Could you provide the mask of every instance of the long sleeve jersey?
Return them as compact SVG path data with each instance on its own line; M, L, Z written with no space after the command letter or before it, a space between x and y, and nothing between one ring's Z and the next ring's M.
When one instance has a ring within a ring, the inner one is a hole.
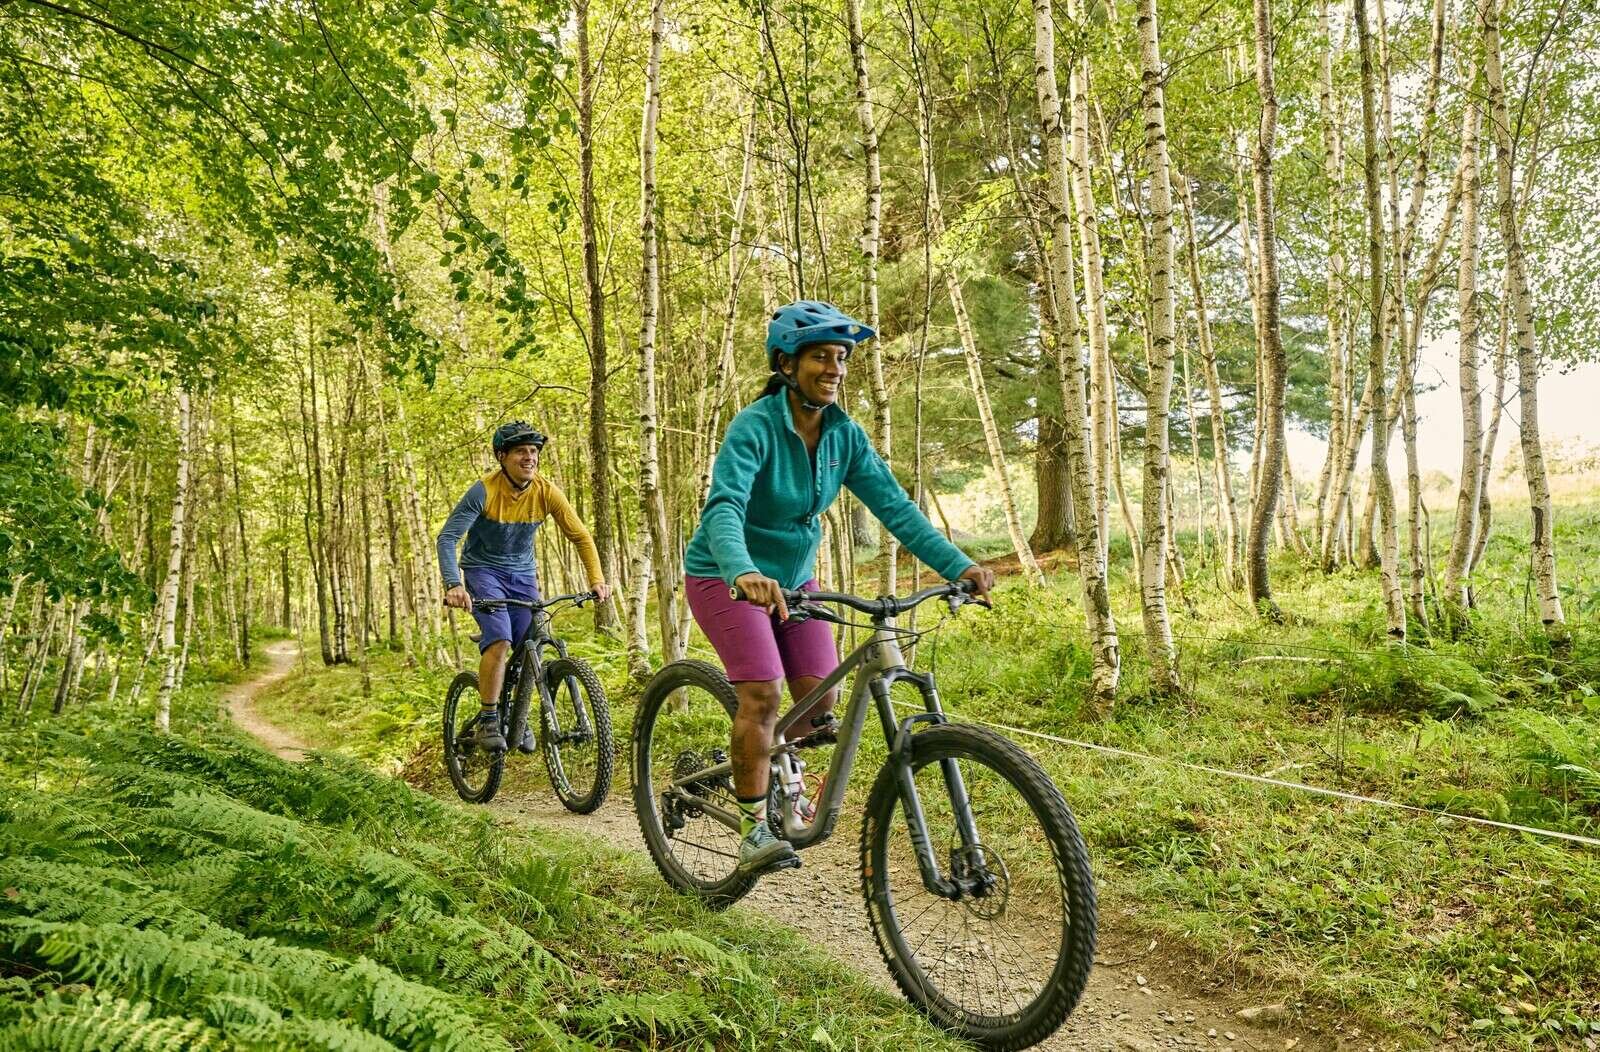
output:
M685 563L688 574L732 580L754 570L794 589L812 576L821 533L820 517L836 498L842 485L855 494L906 547L943 577L954 580L974 562L937 532L912 502L859 425L835 405L823 410L821 434L814 458L795 429L787 399L781 393L755 401L732 420L715 459L712 483L698 528L687 547Z
M446 521L436 541L439 564L445 587L453 587L461 583L460 567L488 567L515 572L535 573L534 540L537 528L549 517L577 548L592 587L605 581L594 540L558 486L537 473L528 486L519 492L503 471L498 469L470 486ZM458 563L455 550L465 535L466 540Z

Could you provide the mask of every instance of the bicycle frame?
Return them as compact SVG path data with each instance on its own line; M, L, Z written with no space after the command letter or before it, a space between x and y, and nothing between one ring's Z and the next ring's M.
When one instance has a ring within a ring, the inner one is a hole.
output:
M785 792L782 799L783 833L795 849L805 849L828 839L840 815L870 704L876 710L891 752L887 762L895 767L910 836L925 886L934 894L954 898L971 889L943 875L926 832L926 823L907 754L913 725L920 722L946 723L933 677L907 669L899 644L900 633L885 622L875 621L873 636L847 656L836 669L778 720L770 755L775 767L792 758L797 744L786 740L786 733L852 671L856 673L821 798L816 801L816 819L808 826L799 819L792 798ZM740 827L740 816L687 791L690 784L732 775L731 760L674 779L666 790L736 832ZM962 777L954 761L941 761L944 779L966 849L982 850ZM924 711L897 721L890 693L893 684L904 681L915 684L924 702Z
M540 711L552 734L560 741L591 732L587 708L581 697L574 701L579 726L569 731L559 728L553 699L544 676L545 650L553 650L558 658L568 657L567 645L553 634L550 607L578 596L563 596L546 602L537 603L511 598L496 598L482 601L482 605L517 605L531 609L532 620L526 635L509 660L501 694L501 704L511 704L508 733L519 738L532 710L532 696L523 692L537 690L540 698Z

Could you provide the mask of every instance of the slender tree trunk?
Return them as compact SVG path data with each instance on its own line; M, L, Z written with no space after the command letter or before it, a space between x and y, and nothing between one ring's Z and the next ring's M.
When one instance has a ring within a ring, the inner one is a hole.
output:
M576 0L575 14L579 80L578 124L580 184L579 210L583 241L584 274L589 326L587 335L590 366L588 401L589 438L592 474L592 529L602 568L613 583L619 575L617 540L612 524L611 461L606 409L607 356L604 291L601 280L594 181L594 102L596 73L590 52L589 29L590 0ZM609 631L618 627L617 607L611 602L595 604L596 627Z
M645 82L645 97L640 143L641 176L642 314L640 338L640 491L641 515L647 536L646 553L653 561L663 651L667 662L682 659L685 649L677 634L680 577L673 568L673 554L659 472L656 342L661 279L657 259L655 163L657 121L660 105L660 73L662 40L664 32L664 0L653 0L651 8L651 39ZM643 660L648 669L648 645Z
M1225 562L1229 582L1232 587L1239 587L1239 566L1240 520L1229 467L1225 414L1206 297L1198 265L1198 248L1193 220L1194 206L1187 178L1180 176L1179 185L1183 195L1188 264L1191 287L1195 302L1202 368L1209 404L1209 421L1216 491L1219 541L1224 538Z
M1319 109L1322 128L1324 177L1326 184L1327 217L1326 226L1329 255L1326 285L1327 349L1330 391L1330 426L1328 452L1318 493L1317 516L1317 536L1323 569L1331 570L1333 563L1333 545L1338 534L1348 477L1338 470L1350 424L1345 412L1349 382L1346 370L1346 348L1343 344L1346 276L1342 231L1343 151L1341 121L1334 105L1333 62L1335 51L1328 0L1319 0L1319 24L1323 41L1320 50L1319 77Z
M1042 584L1043 576L1023 532L998 427L989 397L973 326L967 310L958 267L951 263L943 267L947 289L964 354L973 395L991 464L999 480L1001 500L1011 541L1022 571L1031 584ZM944 234L945 226L933 162L932 103L924 75L914 13L909 19L912 55L918 84L919 140L929 181L929 205L933 235L936 240Z
M1047 216L1054 287L1062 292L1058 298L1059 331L1056 341L1062 396L1062 418L1069 461L1068 472L1076 528L1075 537L1092 661L1092 687L1095 698L1102 706L1113 701L1120 676L1120 653L1116 627L1110 605L1106 568L1096 531L1088 528L1097 518L1083 360L1079 348L1078 322L1074 298L1067 293L1076 286L1070 229L1068 171L1070 166L1067 136L1059 102L1055 68L1054 26L1051 0L1034 0L1034 47L1036 95L1049 180Z
M1279 326L1279 287L1273 173L1272 169L1278 110L1273 71L1274 49L1271 0L1254 0L1256 63L1256 79L1261 101L1261 114L1255 153L1254 182L1258 240L1261 356L1263 365L1263 441L1259 483L1253 504L1247 544L1247 577L1252 604L1275 613L1268 569L1268 550L1285 449L1284 401L1286 388L1287 364Z
M229 431L230 463L234 494L234 505L239 551L239 561L241 581L240 613L238 625L238 651L241 667L248 665L250 657L250 610L252 598L249 545L244 512L244 501L240 476L237 443L237 415L230 395L229 405L230 411Z
M9 690L9 686L6 639L9 632L20 593L26 580L26 576L19 574L12 578L6 597L3 615L0 615L0 693Z
M1541 622L1551 637L1562 641L1568 636L1558 585L1553 536L1554 513L1544 461L1538 409L1539 355L1535 339L1533 302L1513 191L1514 146L1504 86L1497 0L1480 0L1479 16L1483 37L1488 88L1489 120L1494 135L1497 184L1497 218L1509 273L1513 327L1516 347L1520 443L1532 517L1530 561Z
M1460 249L1458 273L1459 382L1463 430L1456 517L1446 566L1443 601L1447 618L1454 619L1469 603L1470 586L1467 577L1477 525L1484 434L1479 383L1480 314L1477 284L1480 182L1477 154L1478 105L1470 96L1466 103L1460 160L1466 181L1462 191Z
M1481 559L1487 544L1492 524L1492 503L1489 495L1494 453L1498 442L1498 434L1503 412L1509 356L1509 297L1502 288L1495 352L1492 364L1494 384L1490 405L1490 416L1484 437L1479 472L1479 493L1476 520L1476 531L1467 568L1467 584L1466 601L1469 608L1475 605L1470 575ZM1509 283L1509 272L1503 278Z
M882 186L880 152L871 92L861 0L845 0L857 107L866 172L865 215L860 245L863 268L863 287L868 325L877 333L881 324L879 300L878 267L881 245ZM889 462L892 451L892 427L889 390L886 384L881 336L869 343L870 384L874 418L874 438L880 455ZM897 589L897 540L880 524L878 531L878 546L882 563L878 585L883 594L894 594Z
M30 711L49 658L55 630L63 604L53 603L39 633L33 643L19 693L19 714L24 716ZM37 615L30 624L37 629L40 622ZM42 583L40 595L42 601L44 595Z
M180 385L178 389L178 437L176 487L172 507L172 524L166 575L158 607L160 645L164 663L161 685L156 699L155 724L157 731L164 734L170 731L171 700L177 674L176 614L182 575L191 452L191 402L188 390Z
M1372 430L1371 481L1381 521L1382 542L1380 551L1382 587L1389 635L1398 641L1406 638L1406 613L1399 580L1398 549L1394 504L1387 461L1390 410L1384 389L1387 348L1385 317L1385 275L1377 153L1377 110L1374 94L1373 45L1368 25L1366 0L1355 0L1355 12L1361 55L1361 86L1364 138L1364 162L1370 283L1369 304L1370 343L1368 385L1372 392Z
M1098 217L1091 177L1089 115L1090 59L1086 50L1069 66L1069 87L1071 104L1070 161L1069 168L1082 266L1090 362L1094 485L1100 497L1096 511L1097 546L1103 554L1109 551L1109 475L1118 417L1115 410L1116 391L1111 362ZM1084 17L1082 0L1069 0L1069 18L1081 25ZM1129 530L1135 553L1139 549L1134 530ZM1120 474L1115 484L1121 492Z
M1182 362L1184 399L1190 438L1190 452L1194 474L1195 494L1194 524L1196 558L1202 566L1210 559L1206 532L1205 501L1205 483L1191 369L1191 357L1189 341L1185 337L1182 341Z
M52 703L52 713L59 716L65 709L70 689L82 660L83 650L83 638L80 630L81 618L86 613L88 604L82 600L73 604L66 623L63 651L64 658Z
M1156 0L1140 0L1137 18L1141 43L1141 75L1146 155L1150 173L1150 209L1153 231L1150 277L1151 355L1147 365L1145 458L1142 503L1143 527L1141 598L1153 690L1163 694L1179 691L1175 649L1166 602L1166 573L1168 557L1168 503L1170 499L1169 414L1174 362L1175 323L1173 209Z
M724 303L715 377L708 386L709 392L703 407L697 411L697 441L703 443L703 453L698 456L699 473L695 504L696 509L702 507L708 494L717 443L720 436L722 415L730 400L736 377L735 340L739 293L749 253L743 239L744 218L751 196L756 156L755 139L760 113L759 101L751 101L751 112L743 137L740 186L734 200L729 241L728 293Z

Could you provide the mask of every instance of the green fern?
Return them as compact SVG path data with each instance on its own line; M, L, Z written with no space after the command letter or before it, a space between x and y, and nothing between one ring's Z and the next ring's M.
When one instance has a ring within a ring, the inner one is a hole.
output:
M710 965L721 970L721 975L742 982L752 982L756 979L747 961L740 955L727 951L700 937L681 929L650 934L641 944L643 949L662 955Z
M678 991L660 993L611 994L573 1014L584 1032L604 1044L614 1045L634 1041L654 1045L663 1039L674 1041L694 1036L710 1040L730 1029L729 1024L700 999Z
M67 999L51 992L13 1025L0 1032L0 1052L186 1052L230 1047L224 1036L198 1019L162 1015L148 1001L131 1001L100 993Z
M1600 737L1579 721L1564 721L1545 713L1524 710L1511 717L1512 726L1517 730L1522 757L1537 774L1551 793L1562 795L1584 809L1600 814Z

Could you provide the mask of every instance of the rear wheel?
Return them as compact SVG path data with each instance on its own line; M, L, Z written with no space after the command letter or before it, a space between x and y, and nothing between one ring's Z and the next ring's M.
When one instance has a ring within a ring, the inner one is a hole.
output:
M918 733L911 739L909 761L927 836L942 877L960 884L960 894L936 894L924 884L909 831L895 763L881 769L870 796L861 835L862 887L872 928L888 970L906 997L931 1019L965 1039L995 1050L1027 1048L1053 1033L1073 1010L1085 987L1094 952L1097 908L1086 850L1064 798L1035 760L1002 736L971 725L946 724ZM949 786L951 770L960 773L979 843L962 836Z
M599 808L609 793L615 757L609 708L604 689L594 671L582 661L561 657L545 667L545 684L552 704L541 723L541 747L553 788L563 805L575 813L588 814Z
M640 702L633 731L632 770L634 804L646 845L659 871L671 886L697 896L711 908L722 910L744 896L756 882L756 876L737 873L740 838L736 825L739 812L730 773L716 774L674 791L671 783L704 768L727 764L737 694L720 668L704 662L683 661L667 665L650 680ZM735 827L715 815L733 816Z
M487 804L497 793L504 772L505 752L490 753L477 747L472 741L481 710L476 672L464 671L457 675L447 690L443 718L443 752L446 769L453 786L463 801Z

